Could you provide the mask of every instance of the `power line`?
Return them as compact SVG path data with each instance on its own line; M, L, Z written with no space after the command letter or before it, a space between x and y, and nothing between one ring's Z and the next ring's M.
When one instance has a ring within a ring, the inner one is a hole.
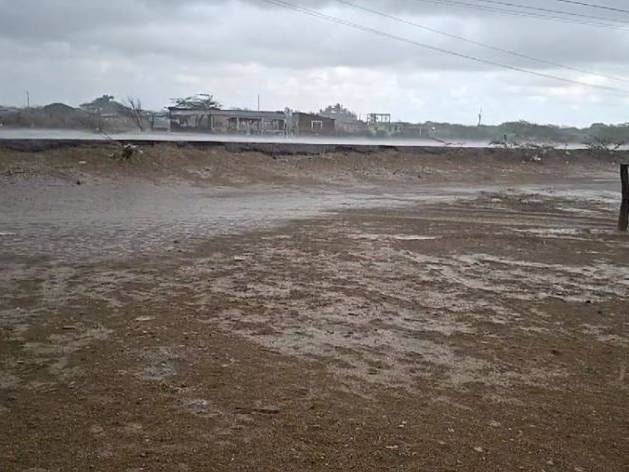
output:
M465 8L512 16L540 19L554 21L564 23L585 25L617 30L628 31L629 30L620 25L590 21L580 20L576 18L561 16L556 16L534 12L525 11L502 8L457 0L414 0L416 1L441 5L449 5L461 8Z
M380 30L349 21L341 18L326 14L282 0L259 0L261 1L278 6L330 22L391 39L416 46L425 49L484 64L502 68L539 77L587 87L599 89L624 95L629 94L629 90L600 85L591 84L567 78L530 70L474 56L461 53L443 48L430 45L399 36Z
M557 14L562 15L581 18L598 21L610 22L627 23L626 21L621 19L619 20L607 17L601 17L562 10L549 9L542 7L537 7L510 2L502 0L475 0L481 2L503 6L512 7L526 10L537 11L545 13Z
M441 4L456 6L512 16L534 18L556 21L564 23L587 25L612 29L629 31L620 25L590 21L581 20L563 16L556 16L534 12L525 11L502 8L488 5L483 5L457 0L414 0L426 3Z
M624 13L629 13L629 10L603 5L594 4L573 0L556 0L554 1L570 4L591 8Z
M465 37L449 33L426 26L370 8L357 4L347 0L337 0L339 3L398 22L405 24L427 31L488 49L515 56L521 58L559 68L601 77L612 80L629 83L629 79L622 78L590 71L571 66L564 65L559 63L538 58L512 50L506 49L470 39Z

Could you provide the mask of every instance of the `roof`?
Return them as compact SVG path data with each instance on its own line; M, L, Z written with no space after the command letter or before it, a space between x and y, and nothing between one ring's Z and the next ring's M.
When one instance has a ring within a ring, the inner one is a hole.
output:
M102 98L97 99L92 102L80 105L81 109L89 112L93 112L101 114L107 114L127 116L131 115L134 111L132 109L120 103L113 100L109 100Z
M216 109L204 110L195 110L184 108L174 107L170 107L169 110L181 115L196 115L200 114L218 116L224 116L248 119L260 119L264 118L273 119L286 119L285 113L280 111L262 111L240 110L220 110Z
M324 120L337 121L335 120L337 119L326 116L314 113L296 112L294 112L293 115L296 115Z
M54 114L70 114L74 113L78 111L72 107L62 103L52 103L41 108L47 113Z

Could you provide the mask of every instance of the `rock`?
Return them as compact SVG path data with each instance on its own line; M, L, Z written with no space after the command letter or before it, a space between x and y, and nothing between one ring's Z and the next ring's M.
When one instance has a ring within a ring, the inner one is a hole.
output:
M279 407L275 406L264 406L262 407L238 407L235 409L239 412L254 413L266 414L273 415L278 414L282 411Z
M92 425L89 430L91 434L97 435L101 434L104 432L104 428L102 426L98 425Z
M242 414L237 414L235 418L237 423L244 424L251 424L255 423L255 421L254 417L248 414L244 414L240 413Z
M278 414L282 411L279 407L275 406L264 406L266 407L256 408L254 411L265 414Z

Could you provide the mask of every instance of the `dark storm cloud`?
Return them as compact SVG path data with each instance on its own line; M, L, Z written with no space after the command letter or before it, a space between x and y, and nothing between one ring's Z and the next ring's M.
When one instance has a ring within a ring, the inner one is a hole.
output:
M24 0L20 2L0 0L0 37L28 45L61 42L78 51L88 48L110 54L136 55L153 54L213 62L236 61L300 67L327 65L366 66L421 63L423 67L447 68L479 68L473 63L428 52L422 49L274 7L260 0L247 0L240 3L227 0L186 0L175 2L163 0L94 0L70 1ZM553 61L588 63L627 62L629 32L590 28L571 24L544 22L536 19L511 18L476 9L462 9L449 5L416 0L388 1L371 0L356 2L434 28ZM500 55L361 11L335 1L295 0L299 4L424 43L490 59L498 59ZM532 5L549 6L549 2L518 1Z
M476 109L484 94L509 94L532 103L546 103L549 98L598 104L602 99L594 92L542 78L507 72L501 68L443 54L300 14L259 0L0 0L0 103L19 103L26 87L36 89L42 101L67 100L73 103L105 91L143 95L153 106L162 106L169 96L210 89L225 96L235 105L245 105L256 90L265 90L274 107L297 104L314 108L324 104L326 93L336 100L353 101L355 107L368 109L369 103L404 114L449 102ZM426 26L554 62L615 75L629 75L629 22L626 31L504 15L494 10L499 6L477 0L359 0L355 3ZM334 0L291 0L296 3L321 12L422 43L497 62L617 87L624 85L481 48L356 9ZM535 6L621 19L621 14L581 8L550 0L504 0ZM486 8L462 8L451 1L476 2Z

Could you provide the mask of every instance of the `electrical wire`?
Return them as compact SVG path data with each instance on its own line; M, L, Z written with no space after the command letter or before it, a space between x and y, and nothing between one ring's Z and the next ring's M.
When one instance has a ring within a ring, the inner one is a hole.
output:
M608 22L617 22L626 24L627 23L626 19L617 19L606 17L601 17L584 14L562 10L558 10L521 4L502 0L475 0L485 3L521 9L526 10L537 11L545 13L557 14L562 15L581 18L589 20Z
M354 29L384 37L400 42L405 43L429 50L491 66L505 69L513 71L581 86L603 90L623 95L629 95L629 90L608 86L592 84L541 72L530 70L515 66L466 54L461 53L447 49L426 44L370 27L353 22L334 16L326 14L282 0L258 0L266 3L278 6L333 23L346 26Z
M467 38L429 27L380 11L367 7L355 3L347 0L335 0L338 2L345 5L404 24L408 25L433 33L458 40L484 48L547 65L576 72L597 76L611 80L629 83L629 79L619 77L586 70L535 57L512 50L499 47Z
M459 0L415 0L415 1L440 5L447 5L495 13L511 16L531 18L547 20L570 24L575 24L591 26L615 30L625 31L629 30L621 25L615 24L581 20L574 18L562 16L556 16L534 12L509 9L486 5L482 5L475 3L471 3Z
M573 0L556 0L554 1L585 7L610 11L617 12L625 13L629 13L629 10L620 8L603 5L594 4Z

